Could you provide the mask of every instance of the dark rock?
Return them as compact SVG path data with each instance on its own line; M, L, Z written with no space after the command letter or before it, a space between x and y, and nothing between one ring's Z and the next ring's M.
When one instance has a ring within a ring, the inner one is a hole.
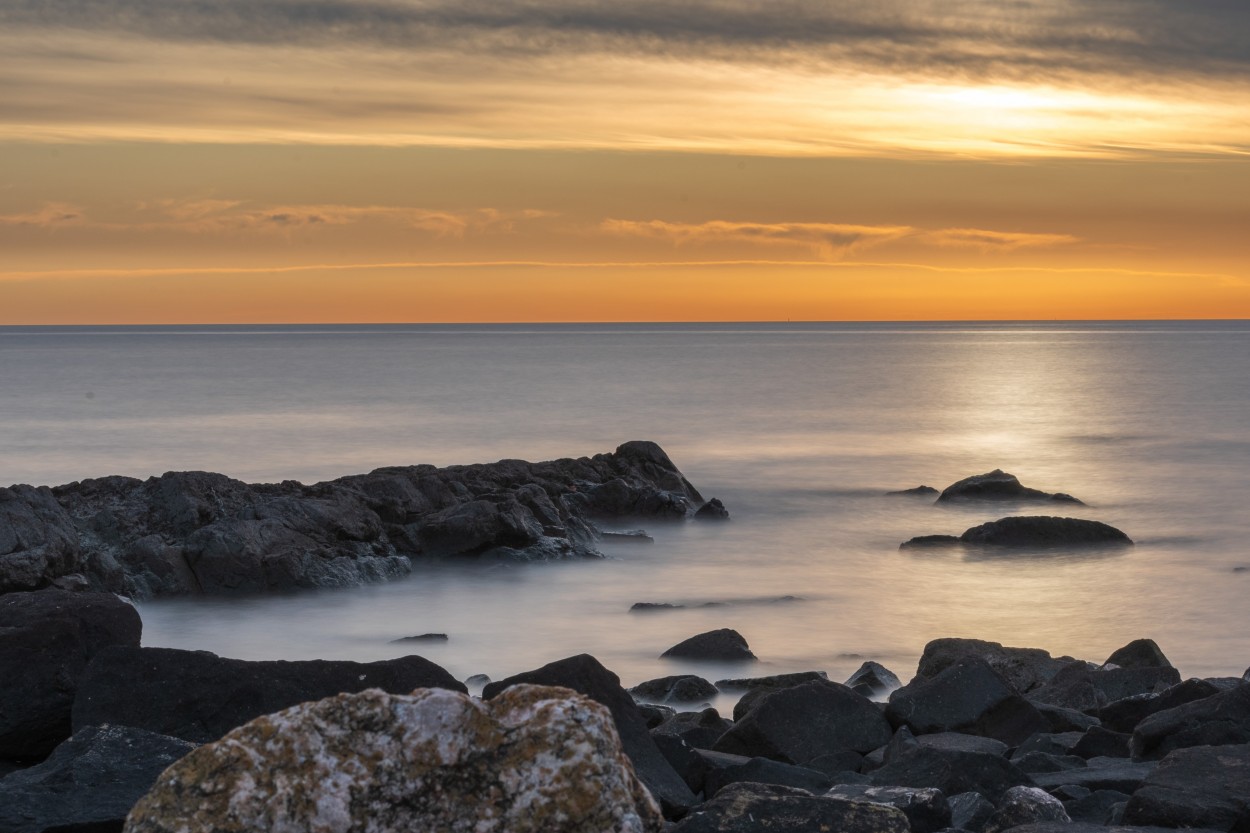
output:
M871 699L880 698L901 687L902 683L895 674L876 662L869 661L863 663L859 669L846 681L845 685L860 694Z
M787 594L782 596L752 597L732 599L724 599L685 603L667 603L641 602L635 603L630 607L630 612L654 612L689 609L702 609L735 606L770 605L789 603L803 601L801 597Z
M1005 757L1009 748L1006 743L992 738L953 732L942 732L922 735L915 739L919 745L932 748L960 751L977 752Z
M1090 790L1084 787L1073 785L1066 785L1052 789L1049 793L1064 802L1077 800L1085 798L1093 794Z
M833 778L835 783L868 783L866 775L862 780L855 779L847 780L845 776L849 773L858 773L864 764L864 757L857 752L847 749L819 755L804 764L805 767L819 771Z
M1017 756L1013 756L1011 760L1021 770L1031 775L1060 772L1081 768L1087 766L1086 759L1071 755L1062 756L1054 754L1034 751Z
M1045 722L1029 702L1019 695L982 659L969 655L929 679L915 681L891 694L886 714L893 725L906 725L916 734L952 731L995 738L1010 745L1017 744L1047 727Z
M647 704L643 703L638 705L638 709L643 718L646 723L648 729L653 729L657 727L677 713L673 708L666 706L654 704Z
M433 687L465 692L467 688L440 667L416 655L367 664L347 661L250 661L222 658L208 652L157 648L109 648L99 651L82 678L73 707L74 731L90 726L107 724L136 727L198 743L210 742L254 718L304 702L375 687L391 693L407 693L418 687Z
M947 799L951 810L951 827L969 831L973 833L982 833L986 823L996 810L995 806L983 796L976 792L966 792L953 795Z
M944 638L931 641L926 645L918 666L917 677L930 679L967 656L976 656L983 660L1019 693L1024 694L1045 684L1073 660L1069 657L1055 658L1042 649L1005 647L998 643L971 639Z
M1083 502L1065 493L1046 493L1035 489L1024 487L1015 476L997 469L991 472L966 478L947 487L937 498L937 502L968 501L1049 501L1080 504Z
M970 545L1021 548L1061 548L1095 546L1130 546L1133 542L1125 533L1105 523L1089 520L1048 516L1013 516L986 523L966 530L960 537L962 543Z
M753 690L763 688L776 690L790 687L817 680L827 680L827 674L822 671L808 671L785 674L747 678L735 678L718 680L715 684L721 690Z
M643 544L650 544L654 543L654 538L649 535L643 530L631 530L627 531L608 532L604 531L600 533L601 539L604 543Z
M1039 822L1056 822L1067 823L1071 821L1062 803L1058 799L1035 787L1019 786L1007 790L997 803L995 812L985 824L984 833L998 833L1022 825Z
M1131 735L1112 731L1101 727L1093 727L1086 732L1081 739L1072 749L1072 754L1087 759L1095 757L1103 757L1126 758L1130 757L1129 746Z
M1083 732L1094 726L1100 725L1100 719L1080 711L1042 703L1034 702L1034 706L1048 724L1048 732L1054 733L1077 732Z
M716 797L702 805L670 829L669 833L788 833L827 830L842 833L911 833L906 816L896 808L865 802L856 802L814 795L802 790L781 786L743 782L730 785L719 792Z
M148 791L165 768L195 748L195 744L130 727L106 726L83 729L56 748L48 759L40 764L0 779L0 829L8 833L40 833L47 830L121 829L124 819L138 799Z
M0 488L0 594L46 587L59 577L87 572L92 568L79 545L79 536L72 519L46 487L37 488L26 485L15 485L9 488Z
M1104 665L1114 665L1124 668L1157 667L1173 667L1154 641L1150 639L1138 639L1117 650L1105 661Z
M733 661L755 661L756 657L750 650L746 641L737 631L730 629L720 629L699 634L682 641L662 653L660 658L676 658L700 660Z
M491 699L510 686L522 683L563 687L575 690L606 706L610 710L625 752L632 762L638 776L660 803L668 818L680 817L696 800L687 785L659 751L634 701L620 684L619 678L590 655L583 654L554 662L532 671L522 673L488 685L483 692L484 699Z
M1177 749L1198 746L1238 745L1250 743L1250 685L1242 685L1233 689L1153 714L1140 722L1134 730L1130 746L1133 759L1157 760Z
M639 602L631 605L630 612L656 612L664 610L668 610L681 609L685 607L684 605L677 605L669 603L658 603Z
M1023 825L1013 828L1013 833L1175 833L1174 829L1153 827L1120 826L1118 822L1104 826L1078 822L1069 823L1055 822L1040 822ZM1197 830L1191 833L1205 833Z
M1028 693L1032 701L1088 712L1096 712L1110 703L1134 695L1162 691L1180 682L1179 671L1169 667L1103 668L1076 660L1063 668L1044 686Z
M803 765L820 755L844 749L864 753L887 743L893 735L889 723L871 702L841 685L826 681L815 681L776 691L763 698L715 743L714 750L736 754L767 757L784 762Z
M426 633L423 634L391 640L391 644L411 642L445 642L449 640L447 633Z
M877 750L870 752L866 757L866 762L871 764L873 768L878 768L886 762L902 757L918 749L920 745L915 736L907 726L900 726L895 732L889 743Z
M652 735L667 734L678 736L694 747L702 749L711 749L715 744L734 724L730 721L721 717L715 708L710 707L698 712L680 712L671 716L653 730Z
M1031 737L1017 747L1012 756L1013 761L1026 754L1036 752L1059 756L1068 756L1084 736L1084 732L1067 732L1063 733L1040 733Z
M1128 802L1130 795L1112 790L1098 790L1078 799L1064 801L1064 806L1070 818L1076 822L1084 822L1101 825L1106 824L1111 820L1113 809Z
M728 520L730 516L728 511L720 500L716 498L712 498L697 510L694 515L694 519L703 521L707 520L716 521Z
M872 784L935 788L947 795L973 791L993 802L1012 786L1033 786L1034 782L1029 776L1000 756L980 753L922 747L912 753L890 762L871 774Z
M1196 827L1238 832L1250 830L1250 745L1181 748L1168 754L1130 799L1124 813L1124 823L1134 825L1154 825L1164 827Z
M901 496L926 498L938 496L939 492L936 488L925 485L922 485L908 489L887 492L885 496Z
M900 549L906 549L945 548L959 546L962 542L958 536L942 534L933 534L929 535L916 536L900 544Z
M832 779L824 773L804 767L783 763L760 757L747 757L705 750L697 750L694 768L694 781L700 784L705 797L710 799L731 783L748 782L779 785L797 788L819 794L833 785Z
M137 610L110 593L78 593L50 588L34 592L12 592L0 596L0 717L0 758L41 760L71 734L71 709L82 677L92 657L109 646L139 646L142 625Z
M708 681L695 675L677 675L645 681L627 690L637 699L660 703L672 702L685 703L702 701L717 695L718 689Z
M1087 767L1052 773L1039 773L1032 776L1038 786L1049 791L1060 786L1071 785L1084 787L1092 791L1103 790L1112 790L1132 794L1154 769L1157 764L1151 763L1132 763L1119 759L1095 759L1088 760Z
M699 768L699 759L694 747L677 735L653 733L652 739L663 757L694 793L702 792L702 773Z
M937 789L862 785L838 785L824 792L827 797L878 804L897 808L907 817L912 833L935 833L950 826L952 818L951 808L945 796Z

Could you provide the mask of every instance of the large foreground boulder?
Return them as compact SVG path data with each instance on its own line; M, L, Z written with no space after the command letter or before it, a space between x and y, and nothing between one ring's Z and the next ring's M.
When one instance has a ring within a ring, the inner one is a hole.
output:
M1192 827L1231 831L1250 831L1250 745L1182 748L1170 753L1132 796L1125 810L1124 821L1129 824L1168 827Z
M341 693L377 688L394 693L405 693L419 687L436 687L465 693L466 687L442 668L416 655L373 663L317 660L303 661L248 661L218 657L208 652L157 648L109 648L99 653L85 672L73 710L74 729L106 724L132 726L198 743L213 741L254 718L301 703Z
M135 608L109 593L76 593L50 588L34 592L14 592L0 596L0 709L0 759L38 759L47 755L57 744L71 735L71 711L81 677L93 657L109 646L139 646L142 622Z
M1047 493L1043 491L1023 486L1015 475L996 469L991 472L962 479L944 489L936 499L937 503L967 501L1057 502L1081 505L1082 501L1064 493Z
M606 707L566 689L518 685L486 703L447 690L421 689L407 696L373 690L341 695L264 716L199 749L169 769L130 814L126 833L225 833L264 830L376 831L382 833L418 830L472 831L479 833L658 833L664 825L657 805L636 777L623 751Z
M1029 698L1037 702L1092 713L1116 701L1133 696L1161 692L1179 683L1181 674L1171 666L1100 667L1084 662L1076 661L1063 668L1044 686L1030 692Z
M483 697L488 700L499 696L513 685L526 684L570 688L598 702L608 708L625 753L629 757L638 776L660 803L666 814L677 818L696 802L694 794L657 748L634 701L620 683L619 678L591 656L583 654L550 663L540 668L488 684L483 691Z
M0 831L7 833L37 833L54 828L81 830L119 829L133 806L150 788L164 769L194 749L195 744L134 728L109 726L84 729L62 744L43 763L0 779Z
M895 725L905 725L915 734L955 732L993 738L1012 746L1018 745L1036 733L1046 731L1048 724L1027 699L1018 694L983 660L975 656L967 656L929 679L915 681L891 694L885 716Z
M787 787L745 782L732 784L721 790L716 797L702 805L672 828L669 833L794 833L798 831L837 831L841 833L910 833L909 821L902 811L884 804L813 795L806 791Z
M966 530L959 536L922 536L903 543L902 548L966 545L973 547L1012 549L1061 549L1095 547L1117 547L1130 546L1134 543L1123 531L1102 522L1082 519L1047 516L1012 516L985 523Z

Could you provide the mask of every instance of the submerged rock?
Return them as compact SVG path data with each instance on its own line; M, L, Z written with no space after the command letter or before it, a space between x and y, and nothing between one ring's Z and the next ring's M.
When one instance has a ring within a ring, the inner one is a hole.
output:
M1080 504L1083 502L1065 493L1048 493L1035 489L1024 487L1015 476L997 469L991 472L966 478L947 487L937 498L937 502L966 501L1049 501Z
M661 658L676 658L700 660L735 661L753 661L757 659L740 633L731 629L720 629L699 634L682 641L662 653Z
M712 498L695 512L694 519L702 521L720 521L729 520L730 516L728 511L720 500L716 498Z
M903 543L900 548L939 547L957 545L1008 548L1037 548L1106 547L1130 546L1134 543L1124 532L1104 523L1090 520L1047 516L1012 516L972 527L959 536L939 535L920 536Z
M844 684L857 693L870 698L880 698L901 687L902 683L895 674L876 662L866 661Z
M645 681L627 691L637 699L660 703L676 702L681 703L699 702L717 695L718 690L712 683L696 675L677 675Z
M887 496L910 497L927 498L936 496L940 493L938 489L925 485L922 485L912 488L887 492L884 494Z
M449 641L449 636L445 633L426 633L423 634L399 638L391 641L391 644L411 642L445 642Z
M521 685L485 703L447 690L421 689L405 696L373 690L341 695L262 717L187 756L166 772L129 815L126 833L224 833L260 830L448 830L507 833L658 833L664 825L657 806L635 775L623 751L607 708L568 689Z

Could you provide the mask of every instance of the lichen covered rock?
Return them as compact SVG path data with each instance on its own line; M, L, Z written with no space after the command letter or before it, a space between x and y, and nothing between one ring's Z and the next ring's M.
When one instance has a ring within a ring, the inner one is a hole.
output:
M442 689L419 689L410 695L391 695L375 690L340 695L259 718L198 749L165 772L127 818L126 833L229 833L233 831L372 831L436 830L481 833L586 833L606 831L657 833L663 824L658 806L636 777L605 707L568 689L519 684L486 703Z

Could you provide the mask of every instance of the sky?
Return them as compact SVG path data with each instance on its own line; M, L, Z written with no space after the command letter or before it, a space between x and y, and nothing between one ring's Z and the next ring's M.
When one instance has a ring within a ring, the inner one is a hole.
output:
M1242 0L688 0L0 0L0 325L186 323L1250 318L1250 4Z

